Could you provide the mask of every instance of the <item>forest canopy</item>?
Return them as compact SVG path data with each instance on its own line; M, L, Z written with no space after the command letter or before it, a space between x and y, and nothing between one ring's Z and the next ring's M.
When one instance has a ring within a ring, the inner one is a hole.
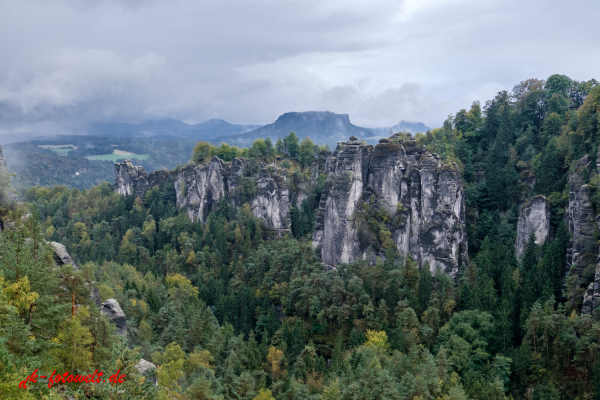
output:
M594 279L595 264L582 275L564 271L570 234L563 217L569 201L568 179L577 162L587 153L590 167L583 178L589 187L594 215L600 214L599 177L596 164L600 134L600 85L594 80L579 82L559 74L545 80L529 79L481 104L477 102L451 116L438 128L412 136L404 132L394 136L398 143L413 139L460 169L466 198L466 220L469 248L468 260L455 280L426 263L420 266L408 255L393 250L383 229L378 233L382 257L325 268L314 252L311 239L325 177L316 175L318 183L301 203L291 206L291 231L277 237L246 203L235 208L223 197L202 224L177 208L175 184L166 181L148 189L142 197L118 195L107 181L85 190L60 186L31 188L25 192L20 206L14 209L16 226L0 235L0 398L37 398L29 391L16 389L18 384L31 371L114 369L118 365L133 378L122 389L132 398L211 399L551 399L600 398L600 313L581 313L584 291ZM227 163L239 156L284 167L290 174L290 185L299 184L331 155L328 149L292 134L276 143L261 138L245 149L201 142L188 150L192 163L205 163L215 156ZM539 246L530 236L520 260L514 252L520 205L535 195L544 195L552 206L551 239ZM127 316L127 334L123 341L89 298L89 284L97 288L102 301L115 298ZM114 398L116 392L91 385L73 384L40 392L48 398ZM63 243L79 268L55 267L50 241ZM158 387L141 377L134 367L141 357L157 365ZM380 228L384 215L377 210L366 210L363 222Z

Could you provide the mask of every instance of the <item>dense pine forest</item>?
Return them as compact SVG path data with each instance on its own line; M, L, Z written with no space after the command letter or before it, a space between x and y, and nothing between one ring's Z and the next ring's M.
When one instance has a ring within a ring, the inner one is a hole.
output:
M107 181L84 191L63 186L29 188L18 200L11 190L6 170L0 165L0 214L16 224L0 233L0 398L149 399L441 399L600 399L600 313L581 313L584 293L597 274L596 259L583 258L590 264L565 266L571 235L565 221L565 210L569 205L569 179L581 158L589 154L589 166L581 176L589 188L594 215L600 214L600 178L596 166L600 134L600 84L595 80L580 82L558 74L545 80L529 79L487 101L450 115L441 127L414 136L402 131L393 137L397 143L413 140L460 169L465 193L468 258L455 279L426 263L421 265L389 244L383 210L367 208L361 218L377 232L375 261L354 261L326 269L312 247L312 236L325 176L319 176L306 199L291 206L291 232L274 232L245 205L234 207L224 197L202 223L176 207L175 184L163 181L145 192L144 196L117 194ZM192 163L202 163L217 155L226 163L239 156L288 169L291 183L308 179L317 165L324 166L332 152L292 133L276 143L260 139L247 149L199 143L188 151ZM519 259L514 249L521 204L536 195L545 195L552 209L549 240L539 246L531 235ZM66 383L29 390L19 389L19 382L36 369L48 376L54 370L85 374L95 370L126 373L127 379L122 385ZM101 301L116 299L127 318L127 335L122 339L89 296L91 286L97 289ZM66 265L57 267L48 241L62 243L79 268ZM140 357L157 365L158 386L135 369ZM596 227L588 252L597 254L600 234ZM253 193L250 178L244 193Z

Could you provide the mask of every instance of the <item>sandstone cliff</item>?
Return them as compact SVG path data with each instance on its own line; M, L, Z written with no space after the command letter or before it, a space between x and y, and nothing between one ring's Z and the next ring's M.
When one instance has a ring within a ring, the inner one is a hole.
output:
M190 218L204 223L208 215L222 198L227 198L236 208L248 202L255 217L263 219L269 228L282 232L290 230L289 200L289 189L286 183L286 172L275 165L260 164L255 159L237 158L228 164L214 156L212 159L203 163L190 163L174 171L158 171L148 174L144 168L133 166L130 160L115 164L116 179L113 188L118 193L143 197L146 190L156 185L168 182L174 184L176 195L176 207L184 209Z
M390 217L386 227L394 244L401 253L410 253L419 264L429 261L432 271L439 269L455 277L460 264L466 261L467 242L465 228L465 213L464 194L459 170L455 164L444 165L438 156L427 151L411 141L400 143L384 138L377 146L365 145L353 137L349 141L340 143L328 162L330 172L321 197L313 237L313 246L325 264L334 265L359 259L365 257L364 247L375 242L373 235L361 228L361 222L357 216L371 207L385 210Z
M590 199L591 189L585 182L585 177L589 172L590 158L587 154L579 160L574 170L569 178L569 206L565 214L565 219L569 230L572 235L572 239L569 243L567 253L566 272L568 272L571 266L575 265L577 272L580 277L583 275L583 270L590 264L595 264L598 253L598 247L593 235L596 228L596 220L592 203Z
M539 195L532 198L522 205L517 226L517 237L515 247L517 258L520 259L523 253L532 233L534 234L535 242L537 245L541 245L548 239L550 231L550 204L544 196Z
M202 163L191 163L171 172L161 171L148 174L142 167L134 167L129 160L115 165L116 176L114 190L119 193L143 197L146 190L161 182L173 183L176 194L176 206L184 210L191 219L205 222L209 214L221 200L225 199L237 208L248 202L255 217L263 219L268 227L281 233L291 229L290 205L300 206L327 175L322 191L313 234L313 246L325 264L334 266L340 263L366 258L368 254L384 255L389 246L394 246L402 253L410 253L419 264L429 262L433 271L439 269L453 276L457 274L459 265L466 262L467 242L465 228L465 213L464 194L460 172L455 164L445 165L438 156L422 148L414 141L399 143L397 138L382 139L377 146L364 145L355 136L340 144L334 153L324 162L299 177L274 164L261 163L255 159L239 158L227 163L215 157ZM373 227L373 218L381 218L376 222L383 228Z
M588 288L585 293L581 310L581 314L594 314L595 309L600 306L600 261L596 266L594 281L589 284Z

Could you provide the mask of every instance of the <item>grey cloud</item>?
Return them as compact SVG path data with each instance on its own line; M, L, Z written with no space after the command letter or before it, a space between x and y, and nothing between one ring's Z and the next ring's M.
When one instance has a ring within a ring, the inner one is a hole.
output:
M21 2L0 0L0 35L8 40L0 41L0 134L80 132L88 121L115 121L136 122L151 118L174 117L193 123L216 117L239 123L269 123L286 111L327 110L349 114L354 124L366 126L390 126L401 119L420 121L432 126L441 123L448 114L469 106L473 100L485 100L529 77L545 78L553 73L564 73L578 80L596 77L600 54L595 49L595 21L600 5L592 0L571 2L534 0L518 1L435 0L307 1L238 0L224 1L161 0L97 1L54 0Z

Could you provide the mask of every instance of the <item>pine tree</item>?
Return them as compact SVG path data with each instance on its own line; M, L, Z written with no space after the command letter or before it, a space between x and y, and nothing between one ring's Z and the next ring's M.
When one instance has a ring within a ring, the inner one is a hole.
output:
M432 290L433 290L432 279L429 262L426 261L421 268L420 273L419 283L418 290L418 296L420 311L423 312L428 308Z

